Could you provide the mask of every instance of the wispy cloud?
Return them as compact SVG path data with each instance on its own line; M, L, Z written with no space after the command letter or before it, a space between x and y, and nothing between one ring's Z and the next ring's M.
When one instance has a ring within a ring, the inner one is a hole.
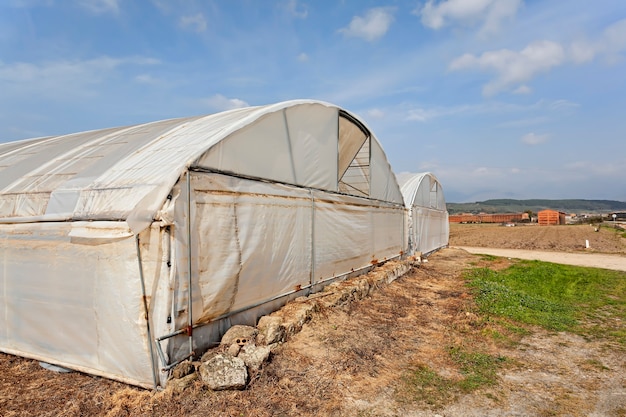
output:
M220 94L216 94L212 96L204 99L201 99L201 103L206 106L215 111L223 111L250 106L246 101L236 98L228 98Z
M572 174L576 174L583 178L592 175L599 175L608 178L613 178L618 183L619 179L624 177L626 174L626 159L622 159L621 161L606 161L605 163L599 164L593 161L577 161L568 163L564 165L563 169Z
M579 40L572 42L568 50L570 59L574 62L580 64L590 62L598 55L602 55L610 62L616 61L623 52L626 51L626 19L622 19L606 28L598 39L594 41L584 40Z
M307 62L309 60L309 56L305 53L300 53L299 55L298 53L297 60L300 62Z
M464 105L462 106L441 107L439 106L428 108L414 108L407 111L406 114L405 120L412 121L426 122L439 117L455 115L455 114L466 113L470 111L475 111L484 106L474 106Z
M518 128L523 127L534 126L544 124L550 120L547 116L539 116L537 117L533 117L514 120L506 121L498 124L494 127L501 128Z
M193 31L199 33L204 32L207 28L207 23L205 18L202 13L195 13L197 14L183 16L179 18L179 25L184 29Z
M301 4L296 0L288 0L286 4L286 8L289 13L293 16L297 18L303 19L307 18L308 14L308 10L305 4Z
M77 0L78 4L85 9L94 14L104 14L109 13L116 14L120 12L120 4L121 0Z
M562 99L552 101L548 102L544 100L541 101L542 103L547 104L550 109L554 110L558 110L575 108L580 107L579 103L572 102L568 100Z
M20 62L11 64L4 64L0 62L0 88L4 91L21 91L22 95L26 91L36 91L41 95L55 94L62 93L55 98L61 98L69 94L88 94L90 91L84 90L85 86L99 84L122 66L140 66L155 65L160 62L152 58L142 57L134 57L116 58L103 56L88 60L62 60L42 63L40 64Z
M404 111L404 120L410 121L427 122L434 119L444 117L450 117L464 115L476 115L518 113L560 111L578 107L578 104L561 99L557 100L540 100L534 103L527 105L523 105L499 102L468 104L453 106L414 107ZM539 118L526 119L500 124L499 127L508 127L521 126L532 124L542 123L548 120L544 115Z
M479 56L465 54L457 58L450 64L449 69L455 71L470 69L476 69L496 73L496 78L483 86L483 95L492 96L503 91L520 88L521 84L530 80L538 74L549 70L562 64L565 60L565 51L560 44L545 40L531 43L521 51L514 51L507 49L485 52Z
M135 77L134 80L139 83L142 84L157 85L162 83L162 80L156 78L149 74L140 74Z
M437 30L447 26L459 24L466 26L481 26L480 32L485 34L497 32L501 28L502 21L514 17L522 3L522 0L448 0L437 2L434 0L428 0L425 5L416 7L413 13L421 17L422 23L427 27Z
M373 108L366 111L366 114L369 119L380 119L384 118L385 114L386 113L382 110L377 108Z
M525 85L522 85L513 91L513 94L530 94L532 91L533 90L529 87Z
M521 140L524 144L532 146L538 145L545 142L549 140L549 135L547 134L542 134L528 133L521 138Z
M339 29L339 32L344 34L345 36L361 38L370 42L380 38L385 35L394 20L393 13L396 9L387 7L369 9L363 17L359 16L355 16L346 28Z

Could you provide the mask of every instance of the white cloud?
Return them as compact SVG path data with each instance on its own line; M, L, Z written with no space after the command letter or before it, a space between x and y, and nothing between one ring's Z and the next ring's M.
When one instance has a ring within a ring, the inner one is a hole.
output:
M438 2L434 0L429 0L423 7L415 9L413 13L421 17L422 23L429 28L437 30L449 25L453 25L457 23L468 26L482 25L481 30L482 33L490 33L497 32L500 28L502 21L514 17L522 3L522 0L446 0Z
M354 17L347 28L338 29L340 32L349 37L357 37L369 41L373 41L380 38L385 35L394 19L393 14L394 8L382 7L380 8L374 8L367 11L364 17L358 16Z
M519 52L506 49L485 52L478 57L471 54L465 54L456 59L450 64L449 69L454 71L477 68L481 70L495 72L496 78L483 86L483 95L491 96L506 90L518 88L520 84L530 80L539 73L546 72L553 68L562 64L565 59L565 53L563 48L560 44L549 41L538 41L530 44Z
M206 105L212 109L216 111L223 111L235 109L250 106L247 102L240 99L234 98L228 98L220 94L216 94L208 98L202 100L202 103Z
M443 108L445 107L435 107L427 109L421 108L417 108L408 110L406 116L405 120L412 121L426 122L432 119L447 115L455 114L460 112L459 108L455 107Z
M180 17L179 22L180 26L184 29L190 30L199 33L204 32L207 28L207 23L205 18L202 13L197 13L193 15L184 16Z
M162 81L154 77L149 74L141 74L139 75L138 75L134 78L136 82L143 84L148 84L153 85L160 84L161 82Z
M463 104L456 106L451 106L417 107L402 111L404 115L403 120L410 121L427 122L436 118L469 115L488 115L495 114L499 115L523 113L535 113L540 112L543 116L510 121L501 123L497 127L505 128L514 127L520 127L537 124L541 124L546 122L550 119L544 115L548 112L557 112L579 107L579 104L562 99L553 101L542 100L526 105L521 105L502 102L497 102L473 104ZM399 113L399 110L395 109L388 112L391 113Z
M619 184L620 179L626 175L626 160L618 161L612 162L607 161L601 164L591 161L576 161L564 165L563 169L573 175L577 175L583 178L590 175L594 175L610 178L614 178L616 184Z
M497 124L495 127L502 128L515 128L532 126L539 125L547 123L550 119L544 116L540 116L536 117L533 117L508 121Z
M297 60L301 62L307 62L309 60L309 56L305 53L301 53L297 56Z
M548 169L540 166L526 166L520 169L515 169L493 166L485 166L477 167L470 164L466 165L444 166L435 173L442 183L448 202L479 201L491 198L606 198L607 192L598 187L598 183L605 183L614 179L616 184L626 173L626 161L622 160L611 163L606 168L590 161L581 162L565 165L556 164ZM620 188L612 193L617 196L623 195ZM621 199L609 195L608 198ZM541 188L536 187L540 182ZM593 197L596 193L600 197Z
M86 86L99 84L121 67L126 66L142 66L159 64L159 61L151 58L139 57L114 58L105 56L87 60L62 60L37 64L20 62L11 64L4 64L0 62L0 90L7 91L13 91L21 95L34 91L39 95L50 96L54 98L62 98L68 95L75 94L82 95L91 93L86 88Z
M515 94L529 94L533 91L528 86L524 85L520 85L520 86L512 92Z
M604 51L608 54L618 54L626 50L626 19L623 19L610 26L604 31L602 39L602 44Z
M569 48L568 52L570 59L576 63L580 64L592 61L596 54L596 47L591 43L587 41L583 40L572 42Z
M96 14L100 14L111 13L115 14L119 13L120 9L119 3L120 5L121 0L78 0L78 4L92 13Z
M385 114L385 112L384 111L377 108L373 108L375 109L371 109L366 112L367 117L373 119L380 119L384 118Z
M286 6L287 11L292 15L295 17L303 19L307 17L308 15L308 10L306 6L301 4L299 5L297 0L288 0Z
M620 55L626 50L626 19L622 19L606 28L597 40L593 42L585 39L572 42L568 50L569 58L575 63L580 64L592 61L597 55L604 55L608 62L613 62L619 59Z
M472 174L479 176L481 176L494 175L491 169L487 167L476 167L472 172Z
M551 109L552 110L558 110L576 108L581 106L579 105L581 104L562 99L560 99L547 103L549 102L543 101L545 100L539 101L544 104L547 104L547 108Z
M521 140L524 144L531 145L531 146L538 145L545 142L549 139L549 135L547 134L542 134L528 133L521 138Z
M463 105L447 107L439 106L428 108L423 108L421 107L408 110L404 119L408 121L413 121L426 122L436 118L447 116L453 116L461 114L479 114L495 112L502 112L506 107L500 106L493 107L482 103L477 105Z

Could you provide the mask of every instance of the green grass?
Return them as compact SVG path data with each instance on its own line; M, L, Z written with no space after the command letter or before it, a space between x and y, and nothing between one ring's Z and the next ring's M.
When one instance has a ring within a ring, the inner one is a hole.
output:
M567 331L596 336L612 337L624 343L626 339L626 333L620 325L626 318L626 273L593 268L576 267L536 261L521 261L504 270L494 271L487 268L478 268L467 271L465 275L469 286L473 288L479 309L483 314L504 317L525 324L538 325L550 330Z
M624 231L624 229L617 227L614 225L602 225L599 227L604 228L605 228L612 231L617 234L623 238L626 238L626 231Z
M530 334L532 329L529 325L537 325L550 330L574 332L590 339L601 339L615 341L626 347L626 273L593 268L574 267L536 261L520 261L503 270L497 271L486 268L474 268L465 272L466 283L472 289L478 309L480 330L459 345L447 347L448 363L457 371L455 375L445 376L423 364L417 365L404 372L401 383L398 387L398 398L411 402L420 402L434 409L442 408L460 396L487 387L498 386L497 372L500 367L514 365L514 361L484 353L487 338L500 346L515 344L520 337ZM601 362L591 359L584 364L590 368L603 369ZM483 261L497 260L484 257ZM484 395L492 395L488 389Z
M497 371L498 365L506 360L504 357L496 357L486 354L478 352L470 352L459 347L449 347L449 353L454 363L458 366L463 377L457 384L465 392L470 392L482 387L487 386L495 385L497 381Z
M403 386L405 390L402 396L410 402L419 402L424 403L434 408L440 408L454 397L454 383L449 379L443 377L425 365L418 365L403 376Z
M483 353L470 351L457 346L452 346L447 349L452 363L458 368L461 378L443 377L425 365L417 365L403 376L403 387L404 391L402 396L412 402L419 402L424 403L435 409L442 407L462 393L470 393L483 387L496 385L498 380L497 373L498 368L506 359L502 357L496 357Z

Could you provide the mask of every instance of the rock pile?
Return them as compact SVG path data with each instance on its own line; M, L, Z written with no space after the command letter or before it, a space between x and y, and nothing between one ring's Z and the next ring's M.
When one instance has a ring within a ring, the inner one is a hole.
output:
M366 274L328 285L323 291L307 297L300 297L287 304L281 309L269 315L261 317L256 327L237 325L230 328L222 337L219 347L206 352L199 361L192 362L186 361L175 367L166 387L175 391L181 391L199 378L205 386L213 390L240 390L246 388L249 372L258 371L269 358L274 348L302 329L303 325L312 319L315 313L325 309L341 306L364 298L377 288L390 282L403 275L420 262L420 257L413 257L403 261L388 262Z

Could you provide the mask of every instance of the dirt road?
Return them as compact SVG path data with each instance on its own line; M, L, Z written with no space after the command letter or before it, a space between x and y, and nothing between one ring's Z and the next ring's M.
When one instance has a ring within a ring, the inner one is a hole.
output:
M503 257L530 260L537 260L569 265L593 267L622 271L626 271L626 256L592 253L576 253L547 251L512 249L491 248L477 247L459 246L458 248L473 254L484 254Z

